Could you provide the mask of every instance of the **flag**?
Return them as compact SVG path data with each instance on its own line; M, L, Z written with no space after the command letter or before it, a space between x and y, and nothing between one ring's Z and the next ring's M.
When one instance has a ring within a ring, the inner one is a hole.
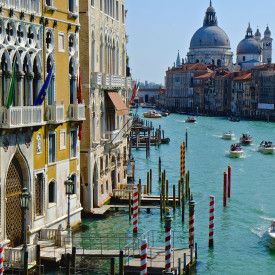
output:
M53 65L50 69L50 70L42 87L34 103L34 106L41 105L42 105L47 93L48 89L50 85L52 75L53 71Z
M132 97L130 103L131 105L134 101L134 100L138 93L139 87L139 81L137 85L135 82L135 85L133 89Z
M15 88L16 74L16 62L14 61L12 77L10 87L8 96L6 106L7 109L9 109L12 104L13 104Z
M78 82L77 97L78 104L81 104L83 102L82 91L82 82L81 75L80 66L79 69L79 73ZM78 135L80 141L82 137L82 132L83 124L82 122L79 126L79 128Z

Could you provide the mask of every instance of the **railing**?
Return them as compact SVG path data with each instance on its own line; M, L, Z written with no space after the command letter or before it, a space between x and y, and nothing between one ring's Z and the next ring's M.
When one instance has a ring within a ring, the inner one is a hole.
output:
M111 80L111 75L109 74L104 74L103 77L103 87L106 88L110 88Z
M96 72L92 72L92 88L100 88L102 85L102 73Z
M43 124L43 106L19 106L13 107L13 106L8 109L4 107L0 107L0 126L4 128L9 128L24 127L29 126L29 127Z
M123 136L122 134L123 134L121 130L116 130L112 131L108 131L106 132L106 136L110 143L115 144L117 142L121 141Z
M69 109L69 116L71 120L75 120L77 121L81 120L85 120L85 105L84 103L80 104L76 104L78 103L74 104L70 104Z
M25 11L31 13L35 12L40 14L41 12L41 5L40 1L26 0L15 1L13 0L0 0L0 4L2 7L2 5L6 8L11 8L21 11Z
M49 122L54 123L60 123L64 122L64 104L63 101L61 105L57 105L56 103L53 105L49 105L48 107L47 118Z
M24 251L23 247L17 247L15 248L4 248L4 265L8 265L12 267L23 267L24 263ZM28 245L27 249L28 253L28 264L32 264L36 263L36 245Z
M126 89L131 89L132 87L132 78L130 77L126 77L126 85L125 83Z

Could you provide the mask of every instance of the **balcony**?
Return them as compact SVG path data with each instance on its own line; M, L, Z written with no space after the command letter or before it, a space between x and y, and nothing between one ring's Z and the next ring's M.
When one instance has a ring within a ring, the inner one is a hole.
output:
M93 72L91 78L91 82L92 82L91 84L93 89L100 88L101 88L102 84L102 73L97 72Z
M131 89L132 87L132 78L130 77L126 77L126 85L125 83L126 89Z
M8 109L4 107L0 107L0 127L5 128L12 128L29 127L36 126L44 124L43 117L43 106L13 106Z
M55 101L55 104L53 105L49 105L47 108L47 119L49 123L56 124L60 124L64 122L64 103L63 100L61 105L57 105Z
M81 121L85 120L85 103L79 104L75 103L77 104L70 104L69 109L69 116L70 120L77 121Z
M107 138L109 143L114 144L118 142L122 141L123 134L122 131L118 130L113 130L115 131L107 131L106 134L106 138Z

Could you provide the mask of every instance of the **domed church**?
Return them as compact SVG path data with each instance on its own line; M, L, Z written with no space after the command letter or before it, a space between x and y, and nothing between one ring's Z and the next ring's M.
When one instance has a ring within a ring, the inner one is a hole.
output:
M207 9L205 15L204 21L202 27L196 31L191 40L190 45L189 51L187 54L187 62L192 64L193 63L197 63L212 64L232 70L232 58L233 54L231 51L230 43L229 39L227 35L218 25L215 9L212 5L212 1L210 0L210 5Z
M271 63L272 59L272 42L271 33L268 26L264 33L264 37L265 38L261 39L261 34L258 28L254 36L249 23L246 33L245 39L241 40L237 47L237 59L236 61L239 66L241 70L247 70L252 68L256 66L262 65L264 63Z

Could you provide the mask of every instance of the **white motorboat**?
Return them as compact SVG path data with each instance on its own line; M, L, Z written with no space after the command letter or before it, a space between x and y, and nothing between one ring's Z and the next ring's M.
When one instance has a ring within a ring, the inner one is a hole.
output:
M271 239L273 244L275 244L275 220L273 220L270 227L269 227L268 231L268 235L269 235Z
M258 150L266 154L273 154L275 151L275 145L271 142L262 141L258 148Z
M235 145L234 143L232 146L231 144L230 151L230 157L233 158L240 158L243 154L244 151L243 150L241 145L239 144Z
M225 139L229 140L233 138L234 136L234 135L230 130L229 132L225 132L222 134L222 138Z
M143 115L144 117L149 118L161 118L162 116L161 114L154 110L149 110L148 112L144 112Z

